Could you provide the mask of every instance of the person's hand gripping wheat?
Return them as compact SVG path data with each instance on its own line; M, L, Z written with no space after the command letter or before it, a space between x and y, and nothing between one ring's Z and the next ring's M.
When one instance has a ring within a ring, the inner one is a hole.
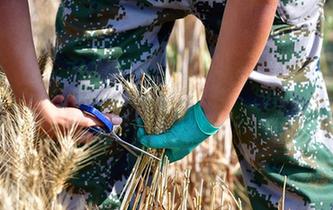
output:
M219 129L219 128L210 123L205 114L199 102L188 109L183 118L179 120L166 132L160 135L146 135L143 127L138 129L137 135L141 143L146 146L151 148L162 149L162 148L166 149L166 154L171 162L181 159L192 151L199 144L210 136L215 134Z
M203 95L200 102L188 109L184 117L176 122L166 133L159 135L145 135L143 129L139 129L138 134L139 141L145 146L153 148L165 148L171 162L183 158L199 144L209 136L217 132L218 128L225 120L228 116L250 74L254 68L266 44L273 21L278 1L276 0L253 0L247 4L240 0L234 0L227 3L219 36L212 62L207 78Z
M5 33L0 33L0 63L9 81L14 94L17 101L24 102L37 112L41 124L41 128L46 131L51 136L55 135L54 127L58 127L62 130L70 129L75 125L82 129L92 126L100 126L101 124L98 120L84 113L74 106L77 101L71 96L67 97L68 104L63 107L60 106L65 100L64 96L59 95L50 100L44 87L38 65L32 37L28 3L27 1L0 1L0 11L1 15L0 22L0 26ZM107 115L115 124L121 123L121 119Z

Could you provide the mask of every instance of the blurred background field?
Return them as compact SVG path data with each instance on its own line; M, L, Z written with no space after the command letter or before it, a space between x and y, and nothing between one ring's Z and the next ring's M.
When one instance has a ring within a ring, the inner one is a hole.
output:
M250 209L245 189L242 180L238 161L233 149L229 122L226 122L224 127L218 134L207 141L186 158L172 166L171 173L181 178L175 180L182 183L182 172L189 168L192 172L190 177L191 183L189 187L190 193L194 195L196 190L200 188L203 180L204 189L206 189L203 194L203 209L209 208L206 204L210 202L216 177L221 177L225 181L236 197L241 198L243 209ZM170 73L169 78L181 87L184 92L191 96L190 103L193 103L200 98L211 59L207 49L203 27L201 23L193 15L176 22L167 50L168 69ZM33 25L33 31L37 54L42 55L44 50L50 47L50 43L54 43L54 26L56 11L59 2L55 0L50 1L42 0L29 0ZM322 70L325 76L331 101L333 98L333 1L328 1L326 5L325 32L325 39L321 64ZM49 60L48 69L46 73L46 79L51 67L51 60ZM221 200L217 200L215 207L221 207ZM192 208L193 201L189 200L190 204L188 208ZM229 209L227 206L218 209Z
M325 78L328 92L331 103L332 103L333 99L333 2L332 0L327 0L326 2L325 11L325 15L324 36L324 41L321 60L321 68Z

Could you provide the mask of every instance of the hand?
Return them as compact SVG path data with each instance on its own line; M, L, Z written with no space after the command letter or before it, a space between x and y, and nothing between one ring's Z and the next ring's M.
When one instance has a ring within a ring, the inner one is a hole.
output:
M60 128L61 131L65 131L70 129L74 126L78 126L78 129L82 129L93 126L102 126L101 122L95 118L82 112L79 108L75 108L76 104L76 100L74 96L69 95L64 105L68 107L59 107L65 101L65 97L61 95L57 95L50 101L44 101L39 105L38 110L40 112L39 116L40 116L42 122L41 126L43 130L51 136L55 136L56 132L54 129L55 127ZM116 115L110 114L105 114L107 118L111 120L114 125L120 125L123 119ZM80 142L86 142L92 139L92 135L88 133L84 137Z
M145 128L139 128L137 134L139 141L145 146L151 148L162 149L166 149L166 155L168 156L170 163L181 159L190 153L193 149L210 136L215 134L220 128L212 125L208 120L199 102L188 109L183 118L179 119L169 130L162 134L158 135L146 135L144 129Z

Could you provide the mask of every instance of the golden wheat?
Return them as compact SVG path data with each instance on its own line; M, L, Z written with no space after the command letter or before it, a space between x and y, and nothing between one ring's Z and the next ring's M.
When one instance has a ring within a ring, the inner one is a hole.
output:
M70 197L71 193L67 192L70 186L66 183L78 170L90 163L91 160L102 153L104 146L93 142L80 147L76 146L83 133L79 133L75 127L65 132L61 132L58 128L56 138L52 139L45 135L41 135L39 131L35 113L25 105L15 103L7 83L4 76L1 75L0 84L0 100L1 104L0 129L0 210L43 210L47 209L56 210L63 210L68 209L71 201ZM82 196L80 207L71 209L88 209L87 205Z
M189 191L190 177L190 170L187 170L184 175L183 182L179 184L168 176L168 161L164 154L164 150L147 149L149 152L161 157L160 163L147 156L141 155L137 160L130 176L125 186L121 197L122 199L121 210L134 209L165 209L169 210L180 209L182 210L189 209L199 210L204 209L202 202L203 184L195 197L190 197ZM153 80L148 77L144 76L140 84L136 85L133 79L127 80L120 75L119 80L123 86L126 92L126 96L129 102L138 113L142 120L146 134L160 134L164 132L172 126L176 120L180 119L184 115L186 108L187 100L175 90L165 84L157 85ZM221 179L217 179L212 190L212 199L209 208L213 210L217 207L214 206L218 188L223 192L222 197L226 194L233 194L226 188L226 184L222 183ZM227 203L235 202L239 209L241 209L240 201L233 196L228 196L234 200ZM187 202L190 200L194 200L194 202Z
M159 134L165 131L177 120L184 114L185 108L186 100L175 93L166 84L158 85L150 78L144 76L139 87L135 84L132 77L129 81L120 75L119 80L123 86L127 94L128 101L138 113L142 120L147 134ZM148 149L148 151L162 158L162 162L159 163L146 156L140 156L137 161L122 194L123 198L121 209L125 209L129 208L131 200L133 203L132 209L138 208L142 209L146 208L153 209L161 204L154 199L161 197L162 192L163 190L159 187L162 180L161 175L163 168L167 168L168 162L164 156L164 150L158 150ZM153 180L149 180L151 176Z

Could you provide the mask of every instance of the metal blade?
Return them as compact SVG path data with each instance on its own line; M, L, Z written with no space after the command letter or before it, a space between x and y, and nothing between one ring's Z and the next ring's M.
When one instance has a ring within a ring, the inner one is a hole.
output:
M94 133L104 137L110 139L114 140L114 138L111 138L110 135L109 135L101 130L97 129L94 127L93 127L88 128L94 132ZM120 145L124 147L125 149L136 157L138 157L138 154L135 152L130 148L126 145L121 143L122 142L117 141Z
M130 152L133 154L133 151L126 147L129 147L134 150L144 154L159 161L161 160L161 159L148 152L133 145L122 139L113 131L113 132L109 134L102 132L99 131L98 134L105 137L114 139L115 140L123 146Z
M112 136L116 138L116 140L127 146L128 146L133 149L148 156L157 160L160 161L161 159L144 150L137 147L127 142L122 139L116 134L115 134L113 130L112 134L113 134Z

